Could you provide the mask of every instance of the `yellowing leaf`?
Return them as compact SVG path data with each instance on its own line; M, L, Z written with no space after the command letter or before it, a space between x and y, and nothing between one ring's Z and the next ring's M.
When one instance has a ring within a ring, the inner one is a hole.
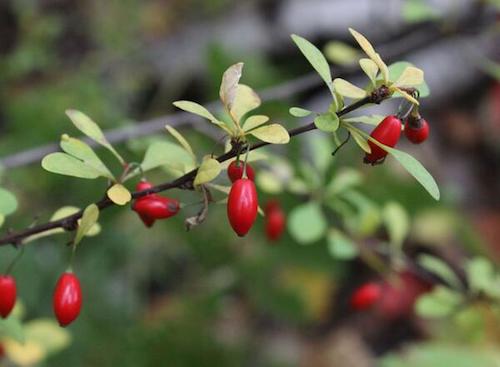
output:
M208 156L203 159L203 161L199 168L196 176L194 180L194 184L195 186L203 184L211 181L215 179L219 174L221 170L221 166L219 162L215 159Z
M416 105L419 105L419 101L409 94L396 86L392 86L391 88L392 88L403 96L403 98L407 99L410 102Z
M119 161L119 162L123 164L125 163L123 159L107 140L99 126L92 120L86 115L80 111L76 110L68 109L66 113L73 123L79 130L92 139L109 150Z
M59 152L49 154L43 158L41 164L44 169L50 172L74 177L90 179L94 179L101 176L102 172L101 172L70 155L60 152Z
M27 323L25 326L26 338L29 341L33 341L40 345L48 355L53 354L69 346L71 340L71 336L67 329L62 328L52 319L44 318L46 319L36 319Z
M396 86L405 87L418 86L424 82L424 72L420 69L412 66L408 66L394 83Z
M244 64L241 62L231 66L225 71L223 75L219 93L220 98L222 102L226 107L229 112L233 108L233 104L236 98L238 88L238 84L242 74L242 69Z
M27 367L32 366L38 364L46 357L46 353L42 346L38 343L34 341L29 340L22 344L18 342L11 339L3 339L2 343L6 353L9 359L14 362L18 366Z
M345 97L356 99L360 99L366 96L366 91L341 78L336 78L333 82L333 84L335 91Z
M175 138L188 153L195 159L195 155L190 145L184 137L174 128L168 125L164 126L170 134Z
M99 216L99 208L94 204L92 204L85 208L75 236L74 245L76 246L81 240L91 229L97 221Z
M382 73L384 82L388 82L388 69L386 65L383 61L380 56L375 50L369 41L360 33L349 27L349 31L356 40L360 46L370 59L374 61Z
M374 85L375 83L377 74L379 69L376 63L372 60L368 58L363 58L359 60L359 62L360 66L365 73L372 82Z
M289 142L290 138L287 130L282 126L278 124L272 124L263 126L251 131L250 134L263 141L273 144L285 144Z
M241 118L247 113L257 108L262 104L260 98L253 89L248 86L240 83L237 87L236 97L235 97L233 105L230 111L230 113L236 123L240 124Z
M264 115L253 115L255 116L250 116L245 122L243 126L244 131L248 131L258 127L264 124L269 121L269 117Z
M116 204L119 205L124 205L128 203L132 199L131 194L128 189L123 186L122 184L117 183L107 190L107 194L108 198Z

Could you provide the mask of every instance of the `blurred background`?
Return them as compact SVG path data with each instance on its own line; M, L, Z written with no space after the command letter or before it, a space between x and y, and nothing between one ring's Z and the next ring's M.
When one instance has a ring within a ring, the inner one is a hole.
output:
M323 112L329 105L328 91L289 38L291 32L304 36L327 53L335 77L341 76L359 85L366 82L355 62L360 52L347 30L350 26L367 36L388 63L404 59L423 69L432 94L422 101L421 112L432 128L429 140L419 147L402 141L399 148L417 157L435 177L442 191L442 200L436 203L392 158L380 167L363 166L361 150L352 143L332 158L333 145L323 134L311 133L294 139L288 146L267 149L271 161L255 162L260 203L275 198L294 219L280 241L270 243L266 238L262 216L246 238L237 238L226 223L225 205L211 205L206 223L186 233L182 220L198 210L193 206L147 230L132 211L113 207L100 215L101 233L81 243L74 267L82 282L85 303L80 317L63 336L47 334L47 339L63 338L50 352L39 355L28 349L7 352L0 364L36 366L340 366L344 367L499 366L499 310L482 305L465 314L432 321L416 316L412 310L354 312L349 306L350 293L363 282L382 277L351 249L388 243L384 214L387 203L396 203L408 215L410 226L403 248L410 258L419 253L431 253L443 259L463 278L464 257L483 256L497 262L500 254L500 49L498 41L499 2L494 0L305 0L108 0L0 0L0 145L1 185L16 194L19 210L4 223L3 232L47 220L57 208L67 205L82 207L100 198L107 185L104 180L89 181L50 174L41 168L40 159L55 149L62 133L80 136L63 112L70 107L86 112L106 131L111 142L130 161L140 161L149 142L170 139L163 127L167 123L177 127L188 138L200 157L212 151L222 153L221 135L204 121L177 112L170 102L181 99L196 101L217 110L218 87L225 68L239 61L246 62L242 81L256 89L265 102L260 110L290 129L308 122L288 115L288 108L296 105ZM67 267L69 235L57 235L30 243L14 272L23 309L16 312L24 322L52 317L51 295L57 276ZM312 224L297 219L309 200L323 194L322 187L341 185L347 190L324 198L321 220L327 221L328 232L303 239ZM390 102L366 109L367 113L392 114L399 104ZM346 251L332 250L330 233L343 232ZM165 193L188 204L197 200L192 192L175 190ZM146 175L152 183L168 181L169 173L160 169ZM12 247L1 248L0 270L16 255ZM110 166L114 164L108 151L97 151Z

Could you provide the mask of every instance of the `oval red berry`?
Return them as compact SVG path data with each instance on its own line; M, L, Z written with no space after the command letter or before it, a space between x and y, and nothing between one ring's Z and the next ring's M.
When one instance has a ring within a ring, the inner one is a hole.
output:
M370 282L363 285L355 290L351 297L350 303L352 308L358 311L365 310L371 307L380 299L381 295L381 286L377 283Z
M242 178L235 181L232 186L228 197L227 210L228 219L234 231L240 236L246 235L252 226L257 216L258 204L257 192L255 185L251 180Z
M283 233L285 229L286 221L286 216L279 203L275 201L271 201L267 203L265 213L265 221L266 219L265 229L267 238L271 241L275 241L279 240Z
M233 160L228 167L227 171L229 179L234 183L237 180L242 178L243 176L243 167L244 163L241 161L239 161ZM246 168L246 173L248 178L252 181L254 181L255 176L254 171L250 164L247 163Z
M8 275L2 275L0 278L0 316L5 319L10 313L14 307L16 302L16 284L15 280L12 276Z
M401 134L401 122L395 115L391 115L384 118L372 132L370 136L379 142L387 146L392 147L396 146ZM366 154L364 160L365 163L376 164L386 157L387 152L376 144L369 140L368 145L370 146L371 152Z
M76 275L70 272L65 272L60 277L56 285L53 297L53 307L56 318L61 326L67 326L77 318L80 312L82 303L82 295L80 283Z

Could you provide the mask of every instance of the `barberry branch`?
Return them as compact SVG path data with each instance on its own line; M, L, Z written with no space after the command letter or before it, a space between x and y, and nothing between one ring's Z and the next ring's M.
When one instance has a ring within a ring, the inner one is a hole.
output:
M0 246L11 244L15 246L23 245L23 240L33 235L47 231L52 229L61 228L67 231L74 231L77 227L77 221L82 217L83 209L78 212L61 219L41 224L15 232L9 233L0 239ZM158 193L175 188L186 189L194 189L193 182L199 168L197 168L176 179L160 184L149 189L132 193L132 198L136 199L154 193ZM384 85L375 90L372 94L353 103L345 107L336 114L340 117L369 104L376 103L380 103L385 99L389 97L389 90ZM288 131L290 138L316 129L316 125L312 122L308 124ZM216 158L221 163L237 156L240 149L245 149L249 146L239 146L223 154ZM109 198L105 197L94 204L100 209L100 211L115 205ZM248 149L252 151L271 144L266 142L260 142L251 145Z

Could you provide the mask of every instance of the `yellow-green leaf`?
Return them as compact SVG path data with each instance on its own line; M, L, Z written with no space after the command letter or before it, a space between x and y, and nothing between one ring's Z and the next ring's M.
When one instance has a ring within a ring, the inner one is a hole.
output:
M293 107L289 109L289 113L293 116L298 117L306 117L312 114L312 111L303 108L297 107Z
M419 101L409 94L396 86L391 86L392 90L393 89L402 95L403 97L404 98L410 102L416 105L419 105Z
M128 203L132 199L130 191L125 187L121 184L117 183L107 190L107 194L108 198L116 204L119 205L124 205Z
M230 132L229 128L224 123L220 121L211 113L203 106L197 103L191 101L181 100L173 103L173 105L180 109L185 111L199 116L204 118L208 120L212 123L216 125L229 132Z
M366 139L355 129L350 126L346 126L346 127L357 144L361 149L367 153L371 153L371 149Z
M199 168L196 176L194 180L194 184L195 186L203 184L211 181L215 179L219 174L221 170L221 166L219 162L215 159L208 156L203 159L202 163Z
M359 60L359 62L360 66L365 73L374 85L375 85L376 81L376 77L379 69L376 63L372 60L368 58L363 58Z
M2 188L0 188L0 215L6 216L11 214L17 210L18 204L16 197L9 191L6 190Z
M400 250L405 239L410 229L410 221L407 213L403 206L395 201L392 201L385 204L382 213L382 217L386 228L389 235L390 242L396 251Z
M345 43L337 41L333 41L327 43L324 49L324 53L327 58L331 61L340 65L349 65L355 63L359 55L358 50Z
M394 83L397 87L407 87L418 86L424 82L424 72L420 69L413 66L408 66Z
M180 163L184 166L191 168L195 166L196 162L193 156L182 147L175 143L166 141L155 141L149 145L141 165L142 171L145 172L164 165L169 166L176 165ZM129 178L134 176L132 175L126 177ZM133 172L137 174L137 171Z
M36 319L29 322L25 325L26 339L29 341L33 341L42 346L47 355L54 354L67 347L68 347L71 341L71 334L66 329L62 328L52 319L45 318L43 319Z
M107 140L104 134L98 125L85 114L80 111L70 109L66 110L66 114L77 128L86 135L98 143L106 148L118 159L120 163L124 164L125 163L123 159Z
M333 82L334 87L335 91L345 97L356 99L360 99L366 96L366 91L341 78L336 78Z
M380 70L382 74L384 82L388 82L388 69L386 65L383 61L380 56L375 50L369 41L360 33L349 27L349 31L356 40L360 46L370 59L373 60Z
M0 227L2 227L5 221L5 216L2 214L0 214Z
M90 231L97 221L99 216L99 211L98 207L94 204L90 204L84 211L75 236L74 245L78 245L83 237Z
M326 113L318 116L314 119L314 123L317 128L322 131L327 132L334 132L338 129L339 125L339 119L337 115L333 113Z
M170 134L174 137L187 152L195 159L195 155L190 145L186 139L174 128L168 125L164 126Z
M250 116L245 122L243 126L244 131L248 131L256 128L264 124L269 121L269 117L264 115L253 115L255 116Z
M250 134L263 141L273 144L285 144L289 142L290 138L287 130L282 126L278 124L271 124L269 125L263 126L251 131L250 130Z
M242 69L244 64L241 62L231 66L225 71L223 75L219 93L220 98L222 102L226 107L228 111L231 111L237 94L238 86L242 73Z
M19 342L9 338L2 340L2 344L9 359L16 364L16 366L26 367L33 366L39 364L42 360L46 358L46 353L43 348L40 344L34 341L27 341L24 343L19 343Z
M41 164L44 169L50 172L70 176L89 179L94 179L101 176L103 172L101 172L70 155L60 152L56 152L48 155L43 158Z
M257 108L262 104L260 98L254 90L248 86L240 83L237 87L236 97L235 97L233 105L230 111L230 113L235 122L239 124L242 117L249 112Z

